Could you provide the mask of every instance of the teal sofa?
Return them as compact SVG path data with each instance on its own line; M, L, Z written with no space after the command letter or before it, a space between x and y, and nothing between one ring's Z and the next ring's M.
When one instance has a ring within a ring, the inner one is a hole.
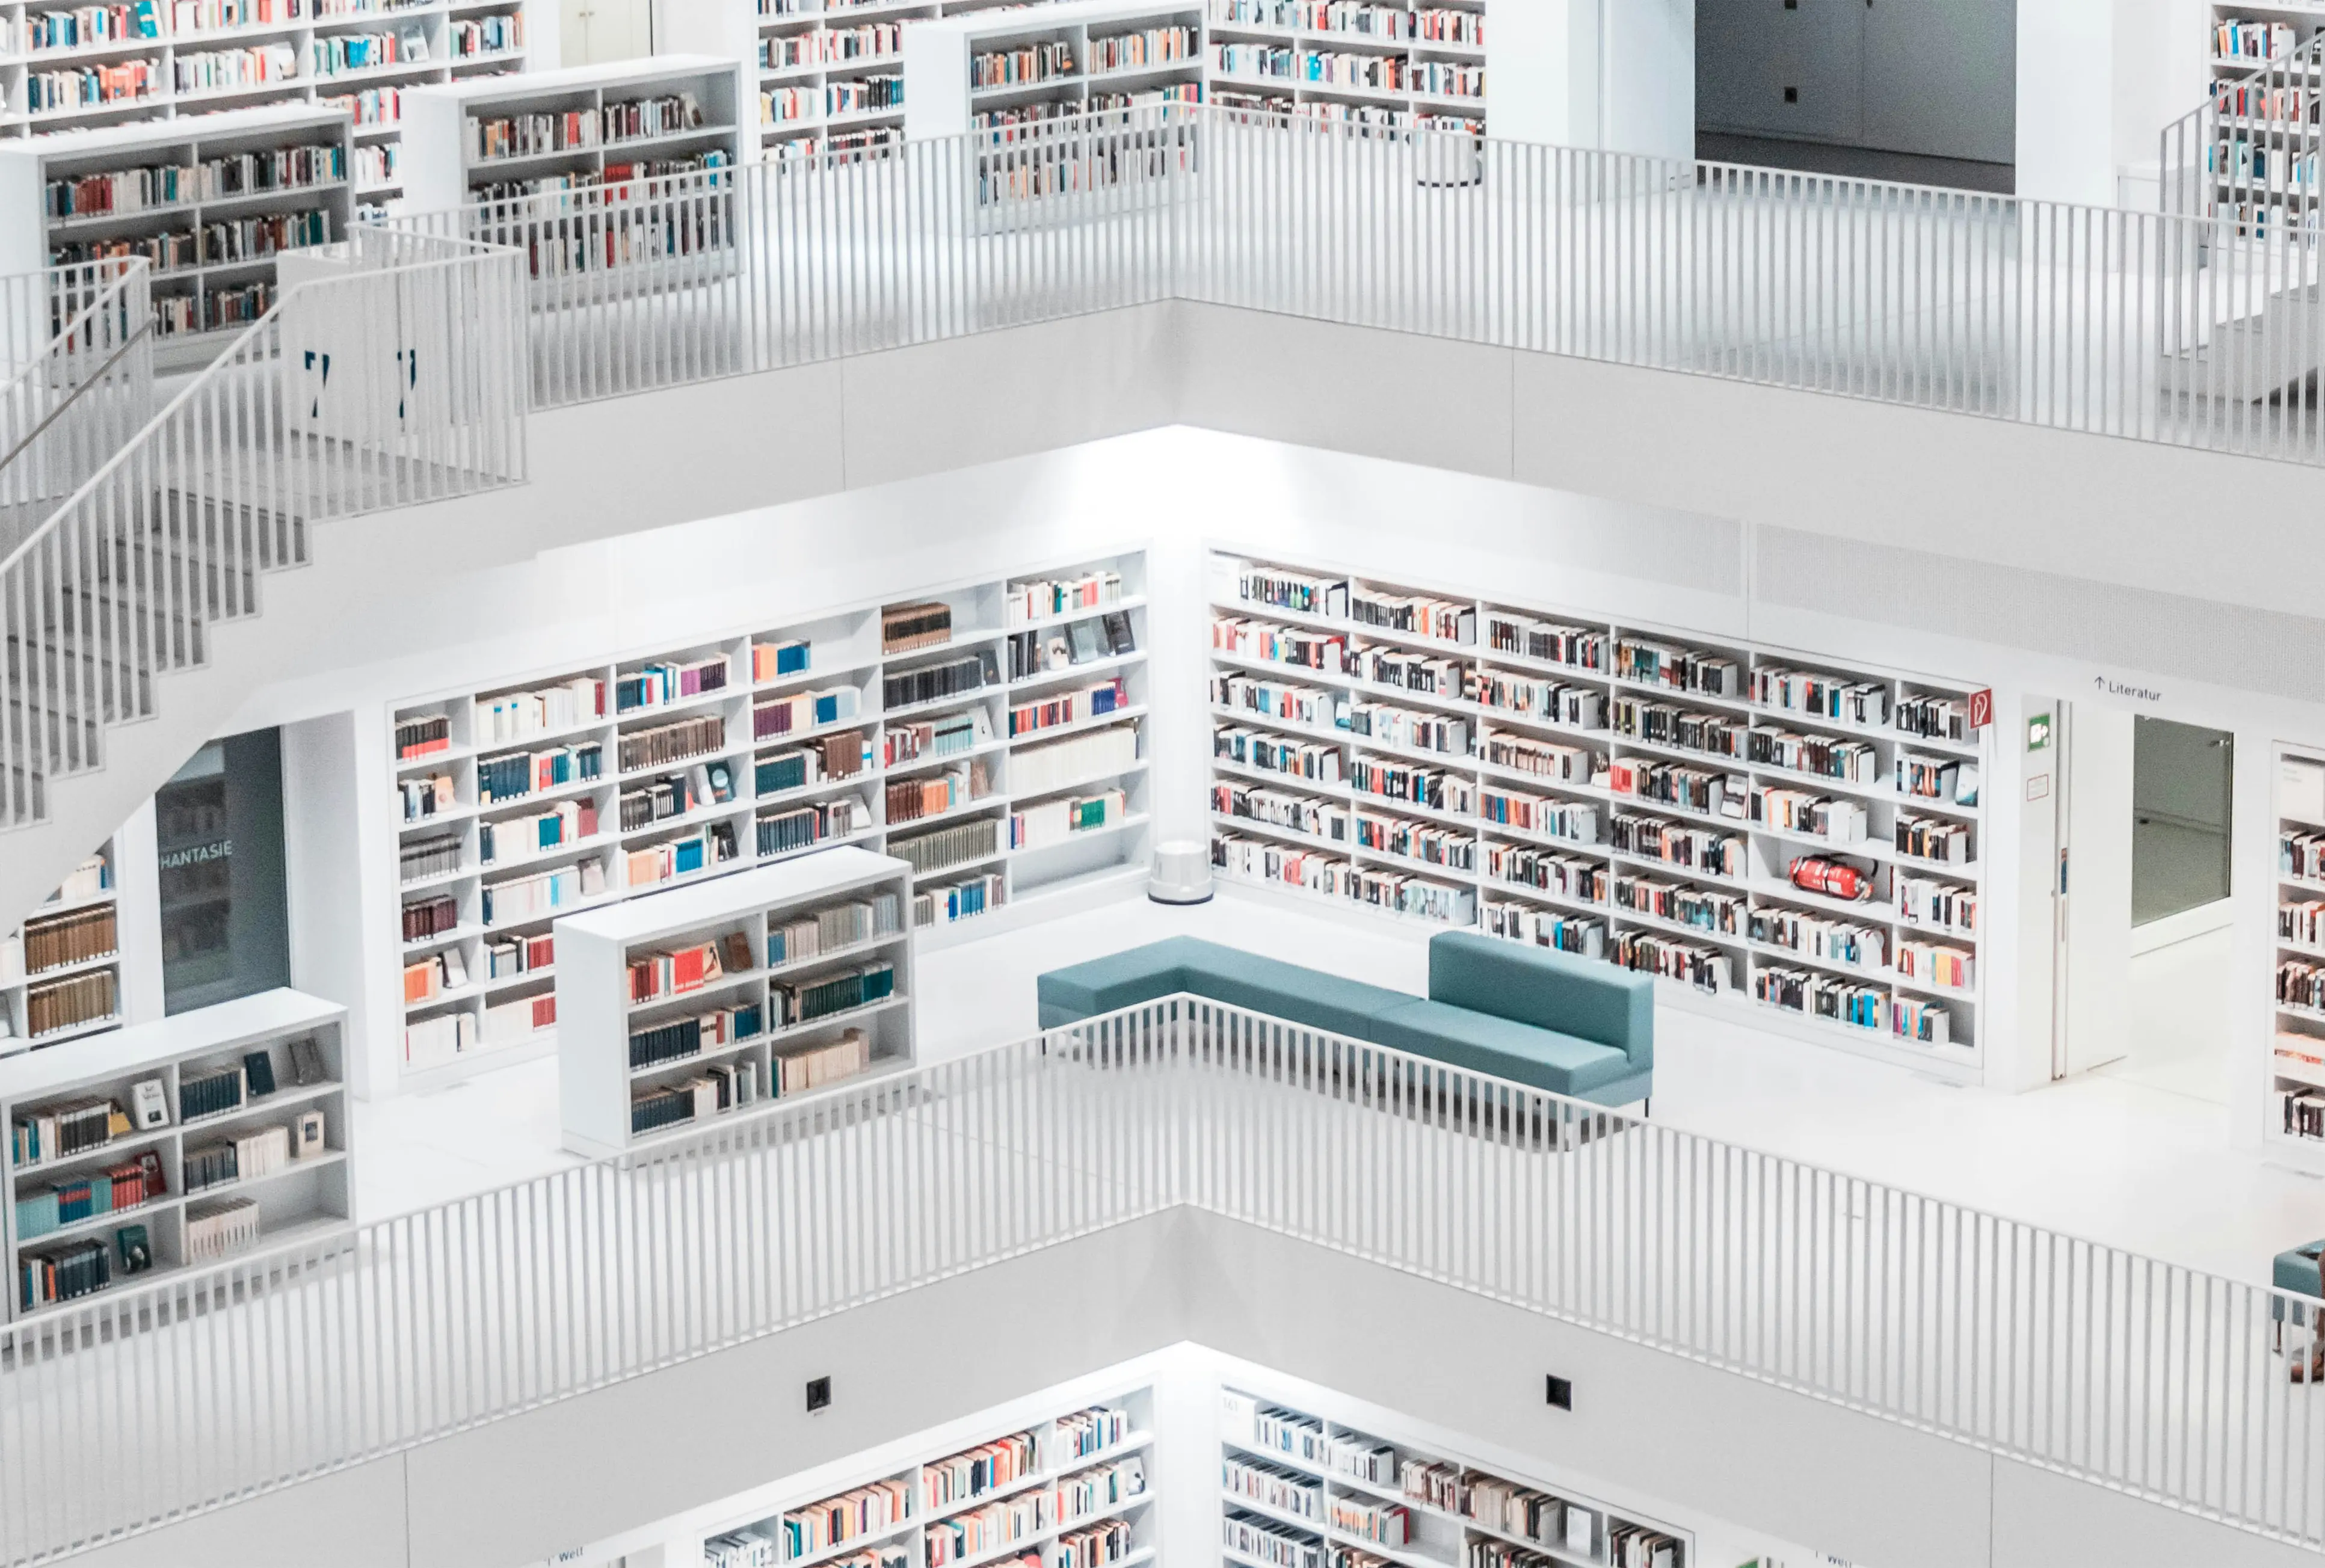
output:
M1190 937L1173 937L1041 975L1037 983L1041 1025L1046 1030L1172 994L1190 993L1595 1103L1614 1106L1646 1101L1652 1091L1653 1016L1653 980L1589 959L1466 931L1440 933L1431 940L1427 999Z

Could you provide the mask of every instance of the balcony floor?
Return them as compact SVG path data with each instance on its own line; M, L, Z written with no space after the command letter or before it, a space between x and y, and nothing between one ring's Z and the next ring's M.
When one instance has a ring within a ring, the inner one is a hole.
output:
M1659 1012L1656 1121L2241 1280L2266 1284L2274 1252L2325 1232L2325 1185L2236 1145L2228 1100L2227 1012L2200 989L2226 970L2224 932L2134 959L2135 1016L2143 1030L2122 1062L2033 1093L2014 1095L1947 1084L1909 1071L1681 1009ZM1210 905L1180 910L1135 900L933 953L920 961L922 1059L935 1062L1036 1031L1033 977L1042 971L1172 934L1190 934L1419 992L1425 989L1424 937L1366 920L1305 914L1281 899L1224 890ZM558 1148L557 1063L549 1057L481 1075L444 1090L357 1104L359 1216L374 1220L523 1179L572 1161Z

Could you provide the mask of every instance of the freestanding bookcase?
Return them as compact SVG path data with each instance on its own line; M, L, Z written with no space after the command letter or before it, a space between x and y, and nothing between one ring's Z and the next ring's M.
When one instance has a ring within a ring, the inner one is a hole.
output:
M0 1064L0 1119L9 1130L9 1204L0 1221L10 1264L8 1314L14 1318L229 1255L340 1228L351 1223L351 1124L345 1085L344 1009L293 991L275 990L83 1041L69 1051L34 1052ZM273 1129L291 1132L306 1113L320 1114L322 1139L302 1153L296 1135L286 1138L288 1154L262 1148ZM26 1277L60 1260L68 1294L50 1301L30 1287ZM162 1108L158 1125L136 1120L137 1085L154 1084ZM149 1265L132 1273L123 1231L142 1227ZM107 1197L116 1184L143 1195L116 1208ZM153 1166L133 1184L118 1176L151 1158ZM86 1261L93 1244L107 1259L101 1272ZM109 1136L86 1131L91 1114ZM253 1074L253 1058L264 1056L263 1075Z
M565 1147L592 1158L618 1154L660 1139L699 1130L712 1121L761 1113L812 1093L912 1063L912 870L904 862L842 845L784 862L561 919L555 923L560 1092Z
M403 189L413 211L440 211L497 198L602 185L625 169L644 179L681 165L729 169L741 161L744 137L737 117L743 102L740 63L709 56L664 55L505 78L466 79L419 88L405 96ZM625 125L623 111L673 99L690 100L700 111L698 123L672 123L664 113L644 125Z
M920 24L905 33L907 136L917 139L1039 124L1042 120L1171 101L1199 102L1203 71L1203 8L1147 0L1067 0L1045 6L972 14Z
M344 109L301 105L247 109L62 134L23 142L0 142L0 272L21 272L116 253L150 258L156 327L171 364L202 360L231 332L259 318L277 299L276 258L283 251L343 240L353 214L353 132ZM130 189L108 197L100 187L111 175L124 187L153 186L142 199Z
M1175 7L1149 2L1127 8L1131 15L1192 15L1198 30L1192 72L1159 72L1164 82L1199 84L1203 99L1232 107L1386 128L1408 127L1485 134L1489 36L1502 43L1491 68L1509 106L1566 94L1566 58L1540 25L1487 31L1488 0L1378 0L1361 5L1310 5L1299 0L1227 0ZM903 136L908 109L920 99L905 62L912 36L937 22L1000 23L1002 32L1033 35L1060 22L1047 14L1084 11L1089 0L1010 5L989 0L889 0L875 6L824 0L709 0L672 8L664 21L673 48L738 58L756 86L755 140L770 161L814 155L874 155ZM1088 84L1102 93L1152 93L1159 84L1106 78ZM1514 21L1531 22L1515 7L1505 7Z

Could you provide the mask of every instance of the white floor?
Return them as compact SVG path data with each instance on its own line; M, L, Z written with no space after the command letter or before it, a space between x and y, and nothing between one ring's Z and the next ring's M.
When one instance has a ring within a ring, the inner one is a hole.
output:
M2039 1092L2014 1096L1942 1085L1886 1065L1669 1007L1659 1014L1654 1118L1690 1130L2244 1280L2265 1281L2274 1252L2325 1233L2325 1183L2272 1166L2231 1144L2226 1084L2225 933L2135 959L2140 1033L2124 1063ZM1136 899L924 955L918 965L922 1058L937 1060L1034 1032L1037 973L1182 931L1417 992L1426 991L1423 937L1370 917L1311 914L1277 899L1224 891L1209 906L1174 910ZM571 1161L558 1148L557 1066L552 1057L486 1075L451 1088L357 1107L358 1214L375 1219L517 1181Z

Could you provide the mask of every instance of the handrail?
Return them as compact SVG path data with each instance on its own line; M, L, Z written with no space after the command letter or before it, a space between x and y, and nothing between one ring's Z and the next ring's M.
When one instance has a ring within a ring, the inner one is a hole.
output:
M56 268L38 277L34 291L15 290L18 311L30 311L53 332L42 351L24 359L0 389L0 439L10 447L0 461L0 554L4 554L62 502L151 415L153 380L150 356L140 345L151 322L150 264L142 257Z
M2300 400L2325 352L2325 313L2283 308L2316 278L2316 249L2298 231L2236 235L2233 222L1842 177L1516 143L1439 129L1387 129L1203 106L1169 105L583 190L554 192L396 219L412 232L491 237L528 254L533 397L545 408L1165 299L1185 300L2303 463L2325 464L2325 430Z
M521 312L516 257L495 246L440 243L358 226L334 253L305 253L297 263L314 275L290 283L269 309L238 332L159 410L104 447L94 467L0 557L0 637L10 649L11 722L0 727L0 828L40 821L53 780L97 765L106 725L153 714L156 675L204 662L210 627L255 613L257 575L306 561L309 527L325 520L472 493L523 478L524 385L514 332ZM150 312L129 346L150 343Z
M2158 137L2161 196L2165 213L2215 217L2228 194L2231 208L2256 196L2283 195L2305 180L2301 169L2305 161L2310 210L2306 225L2313 235L2318 224L2317 202L2325 190L2320 184L2317 154L2325 126L2318 95L2325 75L2325 33L2320 33L2287 51L2259 57L2253 69L2240 78L2211 83L2205 102L2164 127ZM2247 137L2239 154L2237 139L2225 134L2230 122L2262 122L2276 143ZM2231 212L2231 224L2238 229L2251 225L2256 215ZM2286 164L2287 180L2280 183L2267 166L2272 160Z
M32 276L42 281L51 321L57 307L69 307L72 313L60 324L52 325L42 351L17 363L0 394L3 400L28 377L39 372L63 346L69 352L98 323L122 311L124 291L138 278L151 279L152 264L144 257L127 257L48 269Z
M1180 995L951 1060L875 1077L656 1147L66 1305L0 1332L0 1563L31 1563L762 1336L916 1286L1184 1204L2286 1541L2325 1546L2325 1409L2285 1379L2325 1346L2316 1303L1196 997Z
M50 410L30 431L5 454L0 454L0 472L4 470L31 448L42 435L56 424L112 370L134 349L145 343L154 332L154 323L149 314L96 368L90 378L76 383L64 401Z

